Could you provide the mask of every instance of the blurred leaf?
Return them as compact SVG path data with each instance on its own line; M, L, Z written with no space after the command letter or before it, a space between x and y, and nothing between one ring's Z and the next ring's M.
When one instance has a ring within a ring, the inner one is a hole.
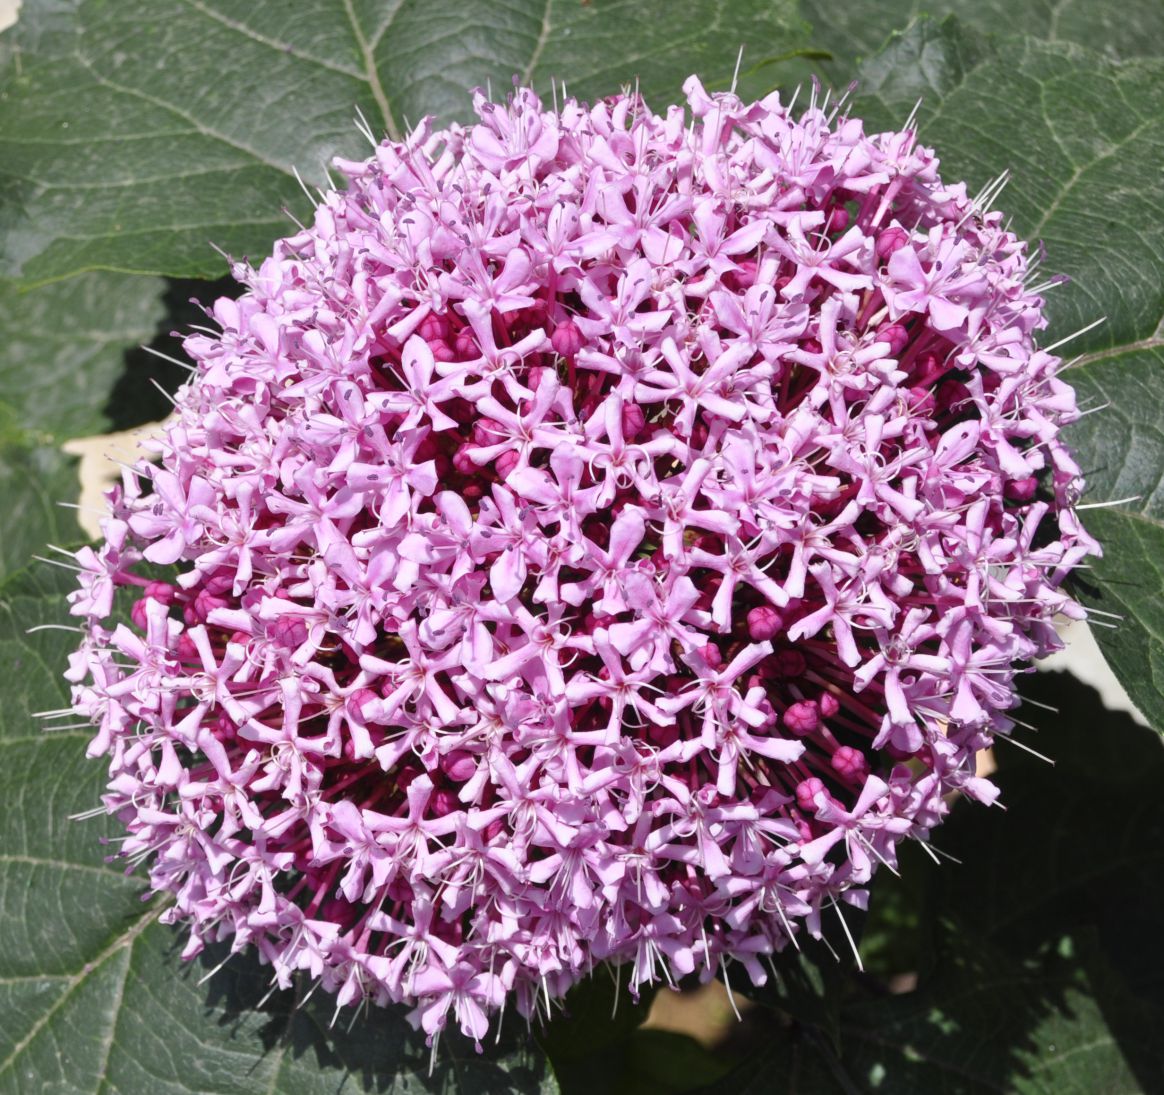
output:
M1064 352L1082 355L1064 372L1091 411L1111 402L1111 408L1086 417L1068 435L1091 486L1087 501L1109 502L1139 494L1129 508L1086 513L1090 527L1109 546L1105 558L1094 565L1098 586L1083 585L1090 603L1126 617L1119 631L1100 630L1098 637L1114 670L1148 720L1164 732L1164 573L1164 516L1160 488L1164 446L1160 441L1164 312L1164 185L1164 60L1143 59L1117 63L1073 46L1022 39L988 40L948 20L916 23L865 65L859 110L874 125L898 125L922 96L921 137L938 150L945 179L966 179L973 192L1006 166L1014 175L999 201L1021 235L1047 244L1046 269L1069 274L1072 282L1049 291L1050 328L1041 343L1051 345L1095 323L1099 325L1067 343Z
M1164 907L1164 811L1160 810L1159 789L1164 783L1164 746L1125 714L1106 710L1096 692L1065 673L1037 673L1022 686L1025 703L1018 716L1040 728L1037 739L1020 727L1015 734L1053 759L1054 767L1004 742L995 746L1004 810L959 809L935 837L937 845L964 861L932 871L939 910L962 919L1004 952L1027 955L1077 929L1092 931L1104 956L1142 998L1164 1008L1164 938L1158 930L1160 910Z
M1037 746L1055 759L1054 767L1003 743L997 746L1005 810L962 809L935 835L937 845L963 861L927 871L938 941L938 962L916 991L849 1007L844 1017L845 1064L869 1083L880 1074L894 1092L1075 1092L1159 1090L1164 1086L1164 1053L1157 1033L1164 1028L1164 944L1157 918L1164 901L1164 817L1158 807L1158 789L1164 780L1164 748L1126 716L1105 710L1094 691L1060 674L1039 674L1023 688L1029 699L1060 708L1057 715L1031 704L1022 716L1043 726Z
M43 730L31 712L66 707L69 695L60 674L77 635L57 628L27 633L29 627L61 624L70 576L43 569L18 574L0 587L0 662L5 668L0 716L0 971L0 1090L7 1092L140 1092L159 1095L276 1091L283 1095L330 1095L338 1091L419 1091L547 1094L558 1090L523 1023L480 1056L460 1036L443 1037L430 1075L430 1051L397 1009L372 1009L352 1023L346 1013L332 1026L332 1004L320 994L300 1007L292 992L277 993L260 1005L270 986L270 973L253 958L234 958L202 986L199 981L226 956L224 947L185 968L177 956L177 934L157 922L159 903L142 904L143 883L104 863L98 838L118 833L110 818L70 822L69 816L98 806L105 779L105 765L84 759L88 729Z
M714 1082L728 1073L729 1067L717 1056L690 1037L673 1032L655 1029L639 1029L630 1040L626 1071L615 1090L631 1095L648 1092L661 1094L688 1092Z
M860 1090L848 1076L826 1039L815 1028L797 1025L783 1027L774 1025L759 1044L755 1052L719 1081L699 1089L699 1095L856 1095Z
M360 110L376 133L398 134L425 115L465 118L470 109L469 89L480 84L504 96L515 76L550 96L554 80L588 100L636 83L658 109L680 98L683 79L696 71L712 82L729 82L743 42L763 57L803 45L806 31L791 0L697 0L682 4L597 0L552 4L542 0L487 0L467 8L453 0L327 0L299 5L263 0L242 5L224 0L25 0L18 24L4 37L0 60L0 271L34 284L94 268L208 277L224 269L210 241L235 254L259 257L291 227L283 207L305 216L307 207L293 170L318 185L332 156L368 153L353 121Z
M917 842L909 841L898 847L898 875L880 869L871 891L870 906L860 942L860 952L865 970L873 978L885 984L896 983L902 976L927 975L933 964L933 927L927 914L928 888L932 861Z
M1110 975L1098 957L1083 953L1081 941L1067 935L1020 960L996 952L989 943L952 927L941 962L918 991L852 1006L846 1014L844 1063L863 1091L889 1090L904 1095L960 1095L977 1091L1089 1095L1101 1091L1159 1090L1140 1086L1140 1080L1126 1058L1128 1047L1119 1043L1104 1006L1103 985ZM1152 1024L1140 1022L1138 1053L1151 1048ZM1127 1009L1119 1021L1136 1019L1136 1005L1124 994L1115 999ZM1158 1068L1151 1069L1157 1084L1162 1079Z
M546 1054L565 1095L590 1090L598 1083L609 1090L626 1068L626 1049L628 1041L647 1016L654 993L648 990L635 999L628 990L629 970L603 966L565 995L561 1014L537 1030L537 1040Z
M563 1095L585 1095L597 1091L614 1095L636 1095L640 1092L663 1093L688 1091L717 1079L728 1067L693 1039L673 1032L642 1028L657 990L645 990L636 1001L628 991L629 966L616 971L605 965L566 994L561 1013L536 1031L538 1041L547 1056Z
M795 1022L813 1028L826 1036L833 1049L840 1049L841 1011L847 988L856 968L850 944L841 923L834 912L824 915L825 928L820 940L804 937L798 950L789 948L773 959L775 973L764 986L758 988L745 984L741 990L750 1000L782 1010ZM856 944L860 945L865 914L846 905L842 913Z

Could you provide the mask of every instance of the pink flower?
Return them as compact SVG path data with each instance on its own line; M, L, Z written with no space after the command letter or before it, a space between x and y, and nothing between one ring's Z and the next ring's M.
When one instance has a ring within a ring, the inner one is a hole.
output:
M995 789L974 775L974 752L1012 728L1016 668L1058 646L1049 615L1080 611L1058 585L1094 546L1074 517L1079 473L1058 434L1077 414L1058 359L1035 348L1044 302L1026 288L1026 249L958 186L940 185L933 156L906 133L866 134L858 121L711 94L690 80L691 129L678 108L661 117L632 95L550 112L525 88L503 106L476 100L481 123L381 145L369 161L340 163L348 187L325 197L312 227L278 244L259 268L235 267L250 291L212 311L223 333L186 340L196 367L155 465L142 461L117 494L103 547L80 552L81 585L71 602L87 633L69 668L75 707L97 727L90 752L109 756L108 809L126 825L125 856L148 861L151 886L174 896L168 918L189 925L188 955L225 935L256 944L281 984L303 968L344 1002L402 1000L433 1039L450 1020L476 1040L508 998L527 1016L606 960L631 964L633 984L739 963L755 982L766 977L760 958L821 930L821 915L840 898L860 906L877 863L894 864L901 839L925 839L955 790L989 803ZM142 588L130 625L106 626L116 586ZM174 566L168 583L149 577L145 562Z

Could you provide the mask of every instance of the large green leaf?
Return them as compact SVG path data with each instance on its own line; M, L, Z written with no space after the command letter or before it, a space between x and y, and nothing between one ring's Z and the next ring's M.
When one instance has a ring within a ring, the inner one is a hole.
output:
M629 992L629 966L617 971L604 966L569 992L562 1002L561 1013L537 1032L538 1041L549 1060L562 1095L586 1095L598 1091L614 1095L683 1092L716 1080L730 1067L690 1037L673 1032L642 1027L657 991L647 988L635 999Z
M78 635L64 629L26 630L66 619L62 601L72 579L43 569L14 576L0 588L0 662L6 669L0 710L0 966L0 1092L147 1093L151 1095L272 1092L300 1095L391 1089L502 1093L543 1093L557 1090L541 1054L521 1025L481 1056L458 1038L443 1038L430 1076L430 1052L398 1011L373 1009L350 1026L347 1014L331 1029L332 1011L322 994L299 1007L294 993L279 993L266 1000L270 975L251 960L235 959L201 985L200 981L225 955L217 953L183 969L174 932L157 922L158 902L142 903L142 882L103 862L102 836L116 837L116 824L104 817L78 823L68 817L99 805L106 767L83 756L89 731L78 728L45 732L32 712L62 708L69 698L60 674Z
M454 0L322 0L309 4L256 0L245 5L225 0L26 0L18 24L8 33L0 90L0 271L35 283L94 268L212 277L223 270L211 242L234 254L258 256L291 227L282 207L304 213L305 201L292 170L318 183L331 156L368 153L353 120L361 110L375 131L396 134L425 114L464 118L470 106L467 90L479 84L503 95L515 76L550 94L553 80L584 98L608 94L635 80L656 104L677 100L684 77L696 70L711 80L729 81L741 44L771 54L801 44L805 29L794 16L794 0L696 0L681 4L618 0L490 0L467 6Z
M1125 617L1119 629L1101 629L1099 638L1112 667L1147 718L1164 732L1164 577L1160 569L1164 551L1160 481L1164 450L1160 371L1164 323L1164 59L1112 61L1070 45L1023 39L990 40L948 20L916 23L865 65L860 110L875 124L900 124L920 96L922 138L939 151L946 179L966 178L975 189L1007 167L1013 176L1000 201L1021 234L1046 243L1047 268L1071 276L1071 282L1050 291L1048 345L1102 320L1098 326L1070 342L1063 351L1080 355L1065 376L1077 385L1090 414L1069 434L1090 485L1086 503L1104 503L1138 495L1125 509L1088 512L1089 525L1108 547L1084 593L1095 606Z
M937 149L946 181L967 180L973 192L1007 169L1012 178L997 203L1011 217L1019 234L1045 243L1049 255L1044 268L1069 275L1072 281L1048 294L1051 342L1104 318L1103 324L1069 345L1075 354L1107 350L1152 337L1164 313L1164 185L1159 167L1164 146L1164 58L1114 62L1075 46L1020 38L989 39L952 20L920 21L892 39L882 52L862 66L858 111L872 126L900 126L920 98L919 125L923 142Z
M1095 1092L1132 1092L1157 1090L1164 1077L1154 1042L1160 1028L1160 1012L1144 1012L1118 984L1102 959L1087 950L1087 941L1067 935L1022 961L1001 955L980 939L965 936L949 943L933 980L914 992L855 1003L845 1010L844 1049L838 1056L820 1035L800 1030L778 1032L764 1052L746 1066L755 1078L744 1092L809 1091L816 1095L891 1092L895 1095L1091 1095ZM772 1086L794 1071L801 1073L800 1083ZM722 1095L741 1091L739 1082L724 1082Z

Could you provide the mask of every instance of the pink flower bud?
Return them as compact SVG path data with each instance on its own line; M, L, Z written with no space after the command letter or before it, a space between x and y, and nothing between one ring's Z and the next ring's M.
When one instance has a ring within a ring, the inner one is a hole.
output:
M638 437L645 427L646 423L646 417L643 410L637 403L626 403L622 405L621 416L621 421L624 438L629 441Z
M756 642L769 640L779 634L783 627L783 620L780 614L773 608L767 605L762 605L750 610L747 615L747 625L749 636Z
M710 668L717 669L722 666L724 661L722 653L719 648L715 643L707 643L699 651Z
M831 235L842 232L848 227L850 220L850 215L847 209L842 206L836 206L828 213L824 230L826 234Z
M814 799L816 795L826 792L825 786L819 778L811 777L796 784L796 800L799 807L806 812L815 812L816 806Z
M909 234L902 227L894 226L883 231L877 236L876 247L876 256L879 261L885 262L896 252L907 245L909 241Z
M306 625L301 617L288 614L281 616L267 624L266 633L269 640L277 646L287 649L295 649L305 642L308 634Z
M167 606L173 604L178 597L179 589L166 581L149 581L145 588L145 596L153 599Z
M804 700L792 704L784 711L783 718L784 725L795 735L802 736L810 734L816 731L820 724L820 710L815 700Z
M476 773L478 765L478 758L464 750L455 750L442 757L441 768L451 781L460 783L469 779Z
M474 423L472 434L473 441L479 446L489 446L497 444L505 437L505 427L494 419L485 417L480 419Z
M457 354L453 347L443 340L436 340L429 343L430 349L436 362L448 362L457 359Z
M130 611L131 618L134 624L140 629L144 631L147 626L147 609L149 598L145 596L134 601Z
M551 336L550 341L555 352L568 359L573 358L585 344L582 332L573 320L567 320L562 323L558 324Z
M508 475L520 462L520 457L519 453L513 450L508 450L498 455L494 462L494 465L500 478L504 480Z
M1018 479L1006 480L1004 487L1005 496L1012 501L1027 502L1034 498L1038 487L1038 479L1032 476Z
M868 772L868 765L865 755L855 748L850 746L840 746L833 755L830 762L833 769L844 778L854 780L863 778Z
M226 607L229 603L226 598L212 593L204 589L195 596L191 606L194 618L197 622L205 623L210 613L216 609Z
M877 341L888 343L890 356L898 357L909 341L909 333L901 323L886 323L877 329L876 336Z
M346 710L357 718L362 721L366 719L366 712L374 705L380 704L380 697L369 688L361 688L352 693L346 700L345 705Z
M453 347L457 360L467 360L474 359L480 356L480 348L471 330L467 328L460 331L455 337Z
M416 332L420 337L430 344L447 340L451 330L450 324L447 316L430 312L421 322Z
M466 443L459 447L453 455L452 460L453 466L458 473L466 476L470 476L478 473L479 467L470 455L471 451L476 446Z

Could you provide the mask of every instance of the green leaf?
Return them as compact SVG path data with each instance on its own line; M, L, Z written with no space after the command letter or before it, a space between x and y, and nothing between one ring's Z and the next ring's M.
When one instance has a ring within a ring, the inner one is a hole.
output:
M875 12L868 7L843 0L802 0L801 11L812 27L811 43L832 53L833 63L820 68L829 79L842 88L852 78L857 62L878 52L891 32L902 29L920 15L939 19L952 14L969 27L986 34L1023 34L1050 42L1082 45L1115 58L1159 55L1164 32L1164 7L1155 0L1129 0L1118 7L1101 3L1037 0L889 0L878 4Z
M1164 333L1164 137L1164 59L1111 61L1073 46L1022 39L993 41L948 20L916 23L867 64L859 109L875 125L899 124L922 96L921 137L938 150L945 179L966 179L974 190L1008 167L1014 176L999 201L1022 235L1047 244L1046 269L1068 274L1072 281L1049 292L1050 329L1041 341L1048 346L1098 322L1098 326L1066 344L1062 352L1082 355L1064 371L1088 410L1110 406L1086 417L1068 435L1089 483L1088 503L1139 496L1127 509L1086 512L1087 524L1108 548L1082 592L1092 605L1124 616L1119 630L1099 629L1099 640L1116 673L1148 720L1164 732L1164 577L1159 568L1164 549L1160 379Z
M1053 766L1005 741L995 745L1004 810L959 809L935 837L935 844L964 862L932 870L930 880L941 912L956 916L1008 954L1027 954L1079 927L1094 932L1105 957L1138 994L1164 1007L1164 939L1158 931L1159 910L1164 906L1164 812L1160 811L1159 788L1164 781L1164 746L1126 715L1105 709L1097 693L1064 673L1034 673L1022 687L1025 704L1017 714L1039 731L1017 729L1017 738L1052 758Z
M0 99L0 271L34 284L94 268L207 277L223 272L211 241L233 254L261 257L275 238L291 229L284 206L303 216L308 207L292 171L320 184L331 156L368 154L354 123L358 109L376 132L397 134L429 112L445 120L469 113L469 88L488 85L503 96L515 75L550 95L555 80L583 98L610 94L635 81L657 106L680 99L682 81L695 70L713 82L728 82L743 42L762 56L800 46L805 34L791 0L697 0L679 5L656 1L489 0L467 9L455 0L327 0L301 5L262 0L242 5L224 0L26 0L18 24L5 36Z
M58 503L75 504L80 493L76 461L62 453L61 446L66 439L125 428L166 415L170 405L149 381L158 378L171 390L188 374L140 349L143 343L172 356L178 348L168 331L194 321L199 314L187 299L197 290L206 295L224 288L219 284L180 282L99 272L21 292L9 284L0 283L0 329L5 333L0 349L0 502L5 514L5 531L0 540L0 577L22 567L49 542L66 544L84 539L73 512Z
M629 992L629 967L622 970L604 966L591 977L573 988L565 997L561 1015L537 1031L538 1042L547 1055L564 1095L593 1090L596 1085L611 1091L626 1070L628 1044L648 1014L654 991L643 992L636 1000Z
M998 1092L1090 1095L1094 1091L1145 1091L1113 1032L1113 1018L1106 1013L1105 983L1112 976L1098 956L1085 952L1085 943L1067 934L1043 949L1016 961L974 937L952 939L932 979L916 992L868 1002L848 1010L846 1028L846 1070L868 1090L886 1089L904 1095L952 1095L973 1092ZM1125 1040L1131 1023L1141 1051L1151 1049L1150 1025L1136 1021L1136 1005L1124 994L1114 1001L1128 1009L1118 1018Z
M79 636L56 628L28 633L28 628L67 622L63 600L72 578L46 569L16 575L0 588L0 662L5 668L0 714L0 969L0 1091L13 1092L91 1093L117 1091L169 1095L276 1091L283 1095L329 1095L337 1091L417 1090L548 1095L558 1089L522 1023L480 1056L459 1037L443 1037L431 1076L429 1050L397 1009L371 1009L348 1028L349 1014L331 1027L331 1007L321 993L304 1003L291 991L267 996L271 974L252 958L235 958L200 984L226 955L222 948L188 967L178 959L178 934L158 923L159 902L142 903L143 883L104 862L99 837L117 837L117 824L107 818L71 822L68 817L100 805L106 765L84 757L87 729L44 731L32 712L63 708L69 697L60 673Z
M12 412L0 404L0 505L3 509L3 531L0 535L0 579L26 565L34 555L45 552L45 543L65 545L83 540L84 536L75 519L75 511L59 506L62 501L75 502L79 492L75 461L51 444L39 443L12 422Z
M858 1095L860 1090L847 1074L826 1038L814 1028L795 1024L791 1026L773 1026L765 1031L754 1052L745 1058L728 1074L720 1080L699 1089L699 1095Z
M553 1021L535 1030L538 1042L546 1054L563 1095L585 1095L597 1091L617 1095L637 1095L641 1092L660 1094L689 1091L717 1079L727 1072L729 1066L693 1039L675 1032L642 1027L656 994L669 989L648 987L635 999L629 992L630 966L616 970L606 965L569 991Z
M33 437L53 444L72 437L101 433L112 425L106 403L113 388L126 369L127 353L152 340L167 311L163 296L167 288L164 279L90 273L64 284L47 285L23 294L10 284L0 283L0 326L5 336L0 352L0 394L21 428Z
M834 911L824 917L824 929L821 940L805 938L797 950L787 949L774 960L775 973L764 986L758 988L745 983L740 990L751 1000L781 1010L794 1022L819 1032L833 1049L840 1049L841 1008L847 988L856 967L845 927L853 934L854 944L861 940L865 914L846 905L843 911L846 924L842 926Z
M1164 318L1159 331L1137 345L1089 355L1065 374L1090 413L1072 428L1069 437L1088 482L1088 500L1123 501L1121 506L1086 512L1088 530L1103 543L1104 557L1093 562L1093 571L1079 583L1086 602L1097 612L1097 636L1105 657L1140 710L1156 729L1164 732L1164 434L1164 342Z
M1164 313L1164 218L1159 215L1164 192L1159 165L1164 146L1164 59L1112 61L1074 46L1021 38L992 40L950 20L917 22L864 65L857 111L872 126L900 126L920 98L919 129L923 142L936 148L946 181L966 180L972 193L1007 169L1012 178L996 204L1010 216L1020 236L1045 243L1048 253L1043 269L1069 275L1073 281L1048 292L1051 327L1043 341L1054 342L1102 319L1104 323L1067 346L1073 354L1108 350L1153 337Z
M1138 708L1155 729L1164 734L1164 569L1164 526L1159 519L1130 508L1117 508L1087 513L1087 528L1103 544L1104 558L1093 563L1095 584L1086 579L1077 583L1085 603L1095 612L1110 614L1092 617L1100 624L1094 627L1104 657ZM1088 450L1077 442L1081 453Z
M653 1095L688 1092L718 1081L730 1071L730 1064L724 1062L725 1053L714 1053L689 1036L670 1031L655 1029L639 1029L631 1036L624 1058L625 1066L617 1087L598 1090L638 1095L649 1092Z

